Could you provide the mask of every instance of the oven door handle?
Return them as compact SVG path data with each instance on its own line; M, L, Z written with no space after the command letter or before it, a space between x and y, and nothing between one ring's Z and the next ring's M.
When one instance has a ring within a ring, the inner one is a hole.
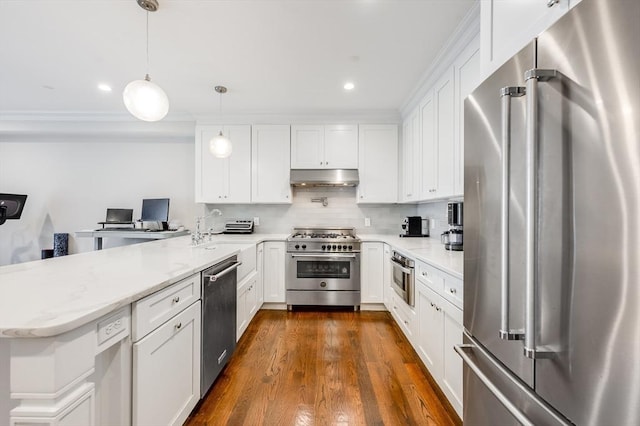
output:
M398 263L394 261L392 261L392 266L402 271L404 274L411 275L414 273L414 268L407 268L402 266Z
M323 255L323 254L317 255L319 254L291 254L291 257L294 258L298 257L303 258L316 258L320 259L335 258L356 258L355 254L348 255L334 254Z

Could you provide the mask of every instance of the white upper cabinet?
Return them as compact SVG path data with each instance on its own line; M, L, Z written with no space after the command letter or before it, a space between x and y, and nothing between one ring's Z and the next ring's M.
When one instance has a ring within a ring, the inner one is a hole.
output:
M360 182L357 189L357 203L393 203L398 202L398 125L359 125L359 176Z
M401 201L406 202L415 201L419 200L419 184L421 177L422 164L420 164L420 118L418 108L416 108L403 123L402 154L402 186Z
M437 198L448 197L454 195L453 189L454 183L454 116L455 112L454 103L454 75L453 68L447 71L436 84L434 88L434 95L436 122L437 158L437 169L438 179L434 194Z
M347 168L354 169L358 167L358 125L292 125L291 130L291 169L318 169L327 168L332 169Z
M251 152L251 202L256 203L291 203L290 168L290 125L254 125L252 129Z
M423 100L419 108L420 112L421 130L420 135L422 147L421 160L422 174L420 184L420 199L429 199L434 197L438 184L438 147L436 137L436 118L435 113L433 91L430 91Z
M247 125L233 126L217 126L204 125L196 126L195 171L196 176L195 183L195 201L199 203L249 203L251 199L251 127ZM209 150L209 140L221 131L232 142L233 150L229 158L220 159L211 154Z
M454 67L455 71L456 91L455 100L456 104L455 121L455 129L456 133L455 137L454 154L454 195L462 196L464 193L464 100L478 85L481 81L479 41L477 38L469 44L457 59Z
M557 2L546 0L485 0L480 2L481 6L481 54L482 72L484 76L488 76L535 37L547 28L569 10L569 0L561 0Z

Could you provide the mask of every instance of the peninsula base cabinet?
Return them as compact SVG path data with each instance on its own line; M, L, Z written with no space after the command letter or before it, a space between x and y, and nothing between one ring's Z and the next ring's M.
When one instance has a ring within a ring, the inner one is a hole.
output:
M182 425L200 399L201 345L201 294L200 273L197 273L166 288L133 303L133 321L134 335L133 353L132 422L133 426L160 425Z
M101 318L60 335L51 337L0 339L0 394L4 395L0 400L0 424L14 426L75 426L79 425L96 426L119 424L130 425L131 349L131 309L128 305Z

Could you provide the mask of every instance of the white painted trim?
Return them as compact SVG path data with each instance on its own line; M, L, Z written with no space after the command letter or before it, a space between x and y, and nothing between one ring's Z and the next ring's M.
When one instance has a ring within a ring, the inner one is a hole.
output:
M59 398L77 386L84 381L95 372L95 368L92 368L88 370L63 387L57 391L53 393L35 393L13 392L10 393L10 399L37 400L55 400Z

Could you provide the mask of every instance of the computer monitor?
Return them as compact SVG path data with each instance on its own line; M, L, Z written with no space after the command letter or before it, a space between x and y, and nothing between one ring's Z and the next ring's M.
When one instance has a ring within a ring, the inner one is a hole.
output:
M27 195L13 194L0 194L0 225L4 224L6 220L11 219L18 219L20 218L26 201Z
M159 221L164 223L168 222L169 206L169 200L167 197L162 199L143 199L141 217L141 221Z

